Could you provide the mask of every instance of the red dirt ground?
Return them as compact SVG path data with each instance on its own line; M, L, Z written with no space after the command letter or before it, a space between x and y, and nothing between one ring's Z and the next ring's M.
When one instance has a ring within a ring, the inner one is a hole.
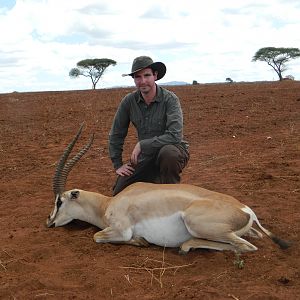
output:
M234 265L234 253L200 250L195 250L184 256L180 256L175 249L164 249L159 247L141 248L125 245L95 244L92 238L97 228L85 223L76 221L64 227L49 229L45 227L45 221L53 206L52 180L57 160L84 120L86 126L78 146L85 144L90 134L95 131L96 138L92 148L69 175L67 188L80 188L110 195L115 176L107 151L107 137L115 110L120 100L131 89L115 89L105 90L0 94L0 170L1 178L0 227L0 299L7 299L295 299L299 299L300 287L299 250L300 218L299 205L300 183L299 175L300 127L300 82L283 82L213 84L192 86L170 87L181 99L185 120L185 137L190 143L191 159L183 174L182 181L235 196L255 210L263 225L283 238L295 242L288 250L282 250L266 237L260 240L248 238L260 249L254 253L244 254L245 267L241 270ZM127 144L134 145L135 137L132 128Z

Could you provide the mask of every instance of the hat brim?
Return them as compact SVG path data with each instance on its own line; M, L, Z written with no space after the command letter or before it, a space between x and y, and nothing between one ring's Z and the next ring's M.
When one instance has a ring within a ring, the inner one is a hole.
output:
M122 74L123 77L128 76L134 77L133 76L134 74L142 70L147 68L151 68L155 71L157 71L157 79L155 80L161 80L159 79L163 78L166 73L166 67L164 63L160 62L155 62L151 64L135 71L131 73L127 74Z

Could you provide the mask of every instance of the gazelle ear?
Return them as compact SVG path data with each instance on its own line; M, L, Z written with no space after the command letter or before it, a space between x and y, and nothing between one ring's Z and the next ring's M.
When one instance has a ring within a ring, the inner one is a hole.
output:
M71 195L70 199L73 200L78 199L80 192L77 190L73 190L72 192L71 190L70 197Z

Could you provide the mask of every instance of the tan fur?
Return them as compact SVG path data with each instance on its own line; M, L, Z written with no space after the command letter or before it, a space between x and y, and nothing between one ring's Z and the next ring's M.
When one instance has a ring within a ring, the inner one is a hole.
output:
M181 252L187 253L191 248L210 248L220 250L231 250L238 253L257 250L255 246L240 237L258 232L252 228L253 221L259 223L253 211L233 197L187 184L161 184L137 183L130 186L114 197L107 197L98 193L94 193L80 190L73 190L65 192L61 195L62 204L56 213L49 216L47 222L48 227L55 226L61 226L69 222L73 219L79 219L90 223L103 229L94 235L94 241L101 243L121 243L139 246L146 246L150 243L170 247L180 247ZM79 191L77 199L70 199L72 191ZM259 224L260 228L269 236L268 232Z

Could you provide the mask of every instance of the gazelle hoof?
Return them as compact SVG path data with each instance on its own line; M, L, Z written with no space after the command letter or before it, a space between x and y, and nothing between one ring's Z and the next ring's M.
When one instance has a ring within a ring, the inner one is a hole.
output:
M181 255L187 255L189 251L185 251L181 249L179 249L178 254Z

